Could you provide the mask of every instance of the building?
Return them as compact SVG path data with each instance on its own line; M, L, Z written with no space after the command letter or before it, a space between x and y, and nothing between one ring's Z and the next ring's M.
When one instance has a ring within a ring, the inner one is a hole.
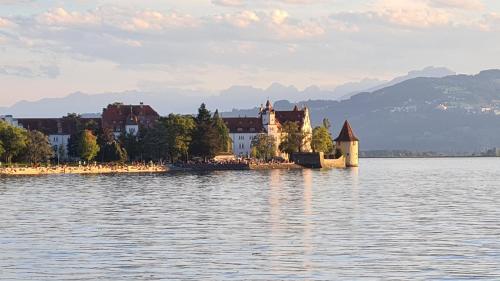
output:
M71 135L78 133L78 124L74 118L62 117L64 118L21 118L17 119L19 126L27 130L33 130L40 131L49 137L49 141L57 156L62 159L67 159L67 147ZM79 120L83 126L88 126L91 122L100 127L101 122L101 118L80 118Z
M359 139L355 135L348 121L346 120L340 133L338 137L334 140L336 144L337 148L341 150L342 154L345 158L345 162L347 167L358 167L359 163L358 159L359 147Z
M233 154L240 156L248 156L251 151L251 143L255 136L266 133L263 126L261 118L255 117L245 117L243 118L238 117L234 118L222 118L228 128L230 137L232 141L233 149Z
M11 115L0 115L0 121L3 121L12 126L16 127L20 127L18 123L17 119L16 119Z
M261 106L258 117L242 117L222 118L228 128L233 145L233 153L238 156L249 156L251 153L251 143L255 136L259 134L266 134L273 137L276 141L276 147L279 147L283 135L282 126L287 122L296 122L306 135L305 140L301 148L301 152L311 152L311 146L312 128L310 120L309 111L306 107L299 109L296 105L291 111L279 111L274 109L269 99L265 106ZM277 155L281 154L277 150Z
M149 128L153 126L160 116L151 106L140 103L140 105L125 105L122 103L113 103L103 109L102 118L102 125L103 129L108 129L112 131L116 138L125 133L136 135L138 134L141 127Z

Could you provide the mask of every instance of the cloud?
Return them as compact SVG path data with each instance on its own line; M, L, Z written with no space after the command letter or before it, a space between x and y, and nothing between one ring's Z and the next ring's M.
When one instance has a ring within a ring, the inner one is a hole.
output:
M212 0L212 3L215 5L225 6L234 7L240 7L245 5L243 0Z
M60 75L60 71L58 67L53 65L40 65L37 69L33 69L28 67L22 66L2 65L0 68L0 75L15 76L26 78L46 78L55 79Z
M289 13L287 11L281 10L275 10L272 12L272 16L271 16L273 23L278 24L278 25L284 23L287 18L289 17Z
M62 8L56 8L44 13L37 18L37 21L42 24L61 27L83 25L97 25L101 23L101 19L96 13L92 12L69 12Z
M247 27L253 23L258 23L260 20L260 18L255 12L251 11L246 10L236 13L228 13L220 15L217 15L213 17L216 23L228 23L231 25L238 27L243 28Z
M449 12L431 7L425 2L421 1L407 0L383 0L376 2L374 11L376 16L393 24L407 27L422 28L445 25L449 24L451 20Z
M450 8L468 10L480 10L484 9L484 5L481 0L430 0L429 2L431 6L442 8Z
M15 26L15 24L11 21L7 19L0 17L0 28L7 28Z

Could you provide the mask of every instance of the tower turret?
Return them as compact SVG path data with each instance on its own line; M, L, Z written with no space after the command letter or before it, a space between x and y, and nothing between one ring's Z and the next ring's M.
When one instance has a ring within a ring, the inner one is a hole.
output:
M336 144L337 148L341 150L342 154L345 158L347 168L348 167L357 167L359 164L358 156L359 150L359 139L355 135L348 121L346 120L340 133L338 137L334 140Z

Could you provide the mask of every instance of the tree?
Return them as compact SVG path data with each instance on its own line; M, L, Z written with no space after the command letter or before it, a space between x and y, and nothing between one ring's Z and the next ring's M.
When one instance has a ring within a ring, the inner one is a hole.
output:
M121 145L116 141L114 141L110 143L106 143L103 147L102 145L99 154L100 158L102 162L117 162L122 163L126 162L128 157L125 149L121 147Z
M218 112L218 110L216 110L214 114L213 120L215 128L217 132L218 141L216 142L221 146L218 148L218 152L226 153L230 153L232 149L232 143L231 139L229 135L229 130L224 122L220 116Z
M192 140L192 136L196 126L195 120L190 116L184 116L180 115L170 114L169 116L160 120L164 125L166 130L167 140L167 144L169 156L171 161L175 161L182 157L187 160L188 156L189 148Z
M49 141L48 137L42 133L38 131L29 131L27 135L26 148L24 152L24 156L25 160L31 163L36 164L47 161L54 156L54 150Z
M281 142L279 146L279 150L290 155L296 152L301 152L302 148L306 135L302 131L297 122L287 122L283 125L282 132L282 137Z
M334 150L334 144L331 136L327 128L323 125L324 126L319 126L314 128L313 130L311 146L313 151L316 152L332 153Z
M257 134L253 139L251 144L252 146L252 157L265 160L267 161L274 157L276 153L276 142L275 137L264 134Z
M26 147L27 135L27 131L23 129L12 126L4 122L0 122L0 142L2 143L3 151L2 155L5 162L10 164L13 158L21 154Z
M76 158L80 158L79 145L80 147L82 133L83 129L84 129L81 123L81 119L80 116L75 113L68 113L67 116L63 117L64 121L65 119L67 124L68 123L71 128L72 133L68 141L67 148L66 148L68 156Z
M190 147L191 154L194 155L206 158L211 158L221 152L225 152L224 149L226 147L229 134L226 128L221 125L222 121L219 117L213 118L203 103L198 110L198 114L195 120L196 128L193 132L192 140ZM221 120L214 120L219 119Z
M126 150L122 147L118 141L116 141L112 131L108 127L103 129L99 129L97 140L100 150L96 158L103 162L118 162L122 163L126 162L128 157Z
M144 157L149 160L155 160L155 161L164 159L168 157L167 131L164 123L160 122L156 122L151 128L141 130L144 132L144 136L141 141L144 154Z
M82 160L90 161L95 158L100 150L100 148L98 144L97 143L97 137L93 135L92 131L88 130L83 130L81 134L79 149L80 158L84 159Z
M5 152L4 145L3 147L3 143L0 139L0 156L4 154Z
M126 150L128 157L130 161L143 160L143 144L142 140L144 137L146 129L142 129L139 131L139 135L135 135L127 133L121 135L120 138L120 143L125 150Z
M324 127L329 131L331 128L331 124L328 118L324 118L322 122L323 126Z

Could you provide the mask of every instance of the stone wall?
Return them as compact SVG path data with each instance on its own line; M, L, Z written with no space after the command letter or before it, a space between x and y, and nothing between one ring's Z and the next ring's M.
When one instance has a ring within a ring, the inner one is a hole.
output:
M345 168L346 166L345 157L343 156L337 159L325 159L324 152L320 152L316 153L296 153L292 154L291 159L295 164L300 165L307 168Z

